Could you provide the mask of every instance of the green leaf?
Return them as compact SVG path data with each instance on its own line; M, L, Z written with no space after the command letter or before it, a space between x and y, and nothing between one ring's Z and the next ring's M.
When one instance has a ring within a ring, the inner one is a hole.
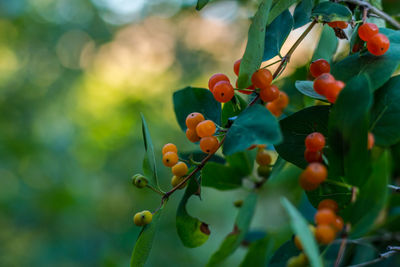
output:
M336 102L331 111L329 122L329 127L328 144L330 148L328 152L329 168L329 174L332 176L340 176L344 175L345 181L354 186L359 186L363 184L370 171L369 166L370 161L369 154L367 150L367 138L369 119L369 112L372 101L372 97L370 87L370 83L366 75L354 77L341 92Z
M143 162L143 170L144 174L149 180L149 185L150 185L159 189L160 189L158 182L156 164L154 152L154 148L149 131L146 121L143 114L141 114L142 126L142 131L145 149L146 153Z
M267 25L268 25L283 12L294 4L300 1L301 0L280 0L278 1L274 1L274 4L271 9L270 14L268 18L268 22Z
M273 267L282 267L287 266L288 261L291 257L298 256L300 252L299 251L295 246L293 241L287 241L287 242L282 245L282 246L278 248L267 265L264 266Z
M267 236L263 238L256 241L252 242L245 257L243 261L241 262L240 267L246 267L250 266L254 267L263 266L267 266L268 261L270 257L273 252L274 246L274 240L269 236Z
M299 92L300 92L305 95L314 99L316 99L321 100L326 102L327 100L325 96L321 95L316 92L315 91L313 87L313 81L296 81L295 86Z
M173 95L173 99L174 109L176 117L181 129L185 131L187 127L185 123L187 115L193 112L198 112L203 114L205 118L213 121L220 126L221 122L221 104L216 101L212 93L208 89L189 87L176 91Z
M378 250L370 244L359 240L354 241L347 238L346 243L346 249L345 249L339 266L352 266L352 265L365 263L378 257ZM337 259L338 255L341 245L341 239L333 241L335 242L329 245L324 253L324 262L325 266L334 266ZM378 265L370 265L376 267Z
M304 158L305 145L304 141L308 134L315 132L320 132L325 136L327 136L328 130L328 119L330 108L329 106L313 106L299 111L291 115L280 121L283 137L283 142L275 147L280 156L287 161L292 163L301 168L305 168L308 164Z
M136 242L132 253L130 265L132 267L140 267L144 266L150 253L152 246L153 241L158 227L160 217L161 215L162 207L157 213L153 215L152 222L143 227Z
M230 255L239 247L247 232L254 214L255 209L257 201L257 193L251 192L244 201L242 206L240 209L235 221L234 227L232 233L228 234L219 248L211 257L207 265L208 267L215 266L220 266L220 263L224 261Z
M399 65L400 61L400 32L388 29L382 28L381 27L380 32L386 35L390 41L390 49L382 56L374 56L367 52L353 54L338 62L332 66L332 73L337 80L341 80L347 82L357 75L365 74L369 76L371 83L371 89L375 90L381 87L384 83L388 81Z
M207 3L211 0L197 0L196 9L197 10L199 11L200 10L206 5L207 5Z
M237 95L235 95L235 97L230 101L224 104L222 110L221 118L222 126L226 126L228 123L228 119L238 115L247 107L247 103L241 96Z
M318 21L326 22L339 21L347 21L351 20L352 14L350 10L345 6L337 3L331 2L323 2L315 6L315 7L312 12L312 17L314 17L318 19Z
M305 253L312 267L322 267L323 265L319 252L318 246L315 240L313 235L310 230L307 222L301 214L297 210L285 197L281 199L282 204L285 208L290 218L290 224L294 232L299 238L302 244Z
M263 57L263 61L268 60L280 54L281 47L282 47L292 29L293 25L293 18L289 10L284 10L278 17L274 19L271 24L268 25L266 29L265 40L264 52Z
M293 17L294 19L294 29L296 29L306 24L311 21L311 12L314 5L314 0L302 0L295 8Z
M256 150L247 151L249 150L243 152L239 152L226 157L226 159L229 165L230 166L238 171L241 175L245 176L251 174L253 170L255 158L256 158Z
M321 184L318 188L312 191L306 191L307 198L313 207L317 208L320 202L325 199L332 199L336 201L338 205L340 210L342 210L350 204L352 196L352 192L350 188L340 186L331 184L326 182ZM345 183L344 179L340 177L329 177L329 179L340 182Z
M223 153L226 155L231 155L237 152L243 151L254 144L263 144L267 145L281 143L282 138L279 125L276 119L264 106L256 104L248 108L240 114L238 118L236 119L227 133L225 142L223 148Z
M186 205L191 196L195 194L198 190L200 185L198 179L192 178L180 202L177 210L176 221L176 226L178 234L184 246L191 248L197 247L202 245L209 239L210 231L207 224L189 215L186 209Z
M375 101L371 113L371 125L372 131L375 137L375 144L381 146L390 146L395 144L400 141L400 93L399 89L400 87L400 75L392 78L378 90L376 92L374 97Z
M313 55L312 60L323 59L328 60L326 61L331 62L333 56L337 50L338 44L339 43L334 31L329 25L324 25L319 41L318 45Z
M246 47L245 52L241 61L240 70L238 80L238 88L246 88L251 85L251 77L254 72L259 69L261 64L264 51L265 33L268 18L270 9L272 4L272 0L262 0L262 1L254 17L249 29L248 36L248 41Z

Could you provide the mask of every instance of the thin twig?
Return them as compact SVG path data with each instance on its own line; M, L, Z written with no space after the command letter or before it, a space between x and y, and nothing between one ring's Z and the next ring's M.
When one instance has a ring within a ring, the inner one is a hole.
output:
M394 247L390 246L386 249L388 249L388 251L384 253L380 254L381 255L377 258L373 260L365 262L360 264L353 265L347 266L350 267L362 267L377 263L390 257L400 252L400 247Z
M343 258L345 252L348 235L348 233L350 230L350 224L346 224L344 231L343 231L341 243L338 253L335 263L334 267L338 267L340 264Z
M396 192L396 193L400 193L400 187L399 186L389 185L388 184L388 188L389 188Z

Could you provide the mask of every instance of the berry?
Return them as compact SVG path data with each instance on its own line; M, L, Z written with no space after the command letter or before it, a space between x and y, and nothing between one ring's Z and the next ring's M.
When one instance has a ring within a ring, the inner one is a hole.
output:
M239 60L235 61L234 66L234 72L238 77L240 69L241 59L237 59Z
M259 165L263 166L264 165L269 165L271 162L271 158L270 154L266 151L264 150L262 150L258 152L256 156L256 161Z
M174 175L171 180L171 183L172 187L175 187L181 183L184 179L183 177L179 177ZM184 184L183 184L179 187L178 188L178 189L182 189L186 187L187 183L186 181Z
M225 103L229 101L233 98L234 94L234 89L232 85L229 82L225 81L220 81L215 84L213 92L214 97L218 102Z
M342 230L344 226L344 223L342 217L338 216L335 219L334 223L332 224L335 230L338 232Z
M326 168L323 164L315 162L311 163L310 163L302 173L301 175L302 177L304 176L307 181L312 184L319 184L323 182L326 178L327 176L327 172Z
M147 224L151 223L152 219L152 215L153 216L151 212L147 210L144 210L144 211L136 213L133 218L135 225L140 226L147 225Z
M306 149L304 153L305 160L309 163L316 162L321 162L323 161L322 156L322 152L320 151L311 151L307 149Z
M390 42L386 35L378 33L378 34L375 35L371 37L371 38L367 43L367 48L370 53L376 56L380 56L386 53L390 46Z
M139 188L143 188L147 186L148 182L147 178L140 174L137 174L132 177L132 181L135 186Z
M266 107L271 113L272 114L277 117L281 116L282 112L282 109L278 107L275 103L276 102L269 102L265 105Z
M209 137L205 137L201 138L200 143L200 149L205 153L209 154L214 153L218 150L219 146L219 142L217 138L214 136L207 136Z
M373 36L379 33L379 29L377 25L373 23L365 23L359 27L358 30L358 34L361 40L366 41L368 42Z
M277 98L273 101L271 102L273 103L282 110L287 107L287 106L289 103L289 99L288 95L284 92L283 91L279 91L279 97Z
M335 81L335 83L333 86L329 87L329 89L325 91L325 96L330 103L335 103L338 96L342 89L344 88L345 84L341 81Z
M324 59L320 59L313 61L310 65L310 72L313 77L316 78L322 74L325 73L329 73L330 71L330 64Z
M168 152L164 154L162 159L163 163L166 167L171 167L175 165L178 161L179 159L177 153L173 152Z
M225 81L230 82L229 78L224 74L218 73L210 77L208 84L209 89L212 93L213 92L215 84L220 81Z
M375 141L374 135L370 132L368 132L368 150L371 150L374 145Z
M204 116L200 113L196 112L192 112L194 113L191 113L186 117L186 121L185 122L188 129L190 129L194 130L198 124L199 123L205 120Z
M171 168L173 174L178 177L181 177L187 174L188 170L188 169L187 165L183 162L179 162L173 166L172 169Z
M305 254L304 253L300 253L298 256L294 256L290 258L289 259L286 266L289 267L304 267L308 266L308 260Z
M348 23L344 21L336 21L332 22L329 22L328 25L333 28L346 29L348 27Z
M273 79L272 73L269 70L265 69L260 69L253 73L253 74L251 78L252 84L257 88L265 88L269 87Z
M267 165L259 165L257 169L257 173L260 177L267 178L269 177L271 170L269 166Z
M318 206L318 210L327 209L329 209L336 213L337 213L339 209L338 205L336 201L331 199L325 199L321 201Z
M186 131L186 136L188 139L190 141L194 143L200 141L201 138L197 135L196 130L190 129L188 128Z
M311 191L317 189L319 185L319 183L315 183L311 182L310 181L305 175L301 174L300 176L299 183L301 187L302 188L306 191Z
M329 225L334 223L336 219L336 215L335 214L332 210L328 208L324 208L317 211L314 218L317 225L326 224L328 224Z
M325 95L325 92L334 86L335 86L335 79L332 75L328 73L324 73L319 76L314 80L313 87L315 91L316 92L321 95Z
M162 153L163 155L168 152L172 152L177 153L177 149L176 145L175 145L171 143L168 143L164 145L162 149Z
M321 224L323 225L319 225L316 227L316 231L315 235L318 242L318 243L322 244L326 244L324 245L331 243L335 238L335 234L336 234L334 230L331 226L326 224Z
M196 126L196 132L198 136L202 138L203 137L211 136L215 133L216 129L215 123L213 121L209 120L205 120L201 122Z
M313 132L306 137L305 142L306 149L312 152L320 151L324 148L326 141L325 143L325 138L321 133L317 132Z
M269 102L273 101L279 97L279 92L280 92L277 86L273 85L271 85L271 86L263 88L260 89L260 98L265 102Z

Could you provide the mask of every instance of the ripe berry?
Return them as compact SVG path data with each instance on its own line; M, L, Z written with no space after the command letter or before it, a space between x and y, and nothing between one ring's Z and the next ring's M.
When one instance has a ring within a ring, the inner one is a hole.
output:
M186 120L185 122L188 129L192 129L194 130L198 124L199 123L205 120L204 116L200 113L196 112L192 112L194 113L190 113L186 118Z
M219 142L217 138L214 136L207 136L209 137L205 137L201 138L200 143L200 149L205 153L209 154L214 153L218 150L219 146Z
M140 226L142 226L151 223L152 219L152 213L150 211L146 210L144 210L144 211L136 213L133 218L135 225Z
M215 133L216 129L215 123L213 121L209 120L205 120L201 122L196 126L196 132L198 136L202 138L203 137L211 136Z
M187 174L188 170L188 169L187 165L183 162L179 162L173 166L172 169L171 168L173 174L178 177L181 177Z
M229 78L224 74L218 73L210 77L208 84L209 89L212 93L213 92L215 84L220 81L225 81L230 82Z
M280 92L277 86L273 85L271 85L271 86L263 88L260 89L260 98L265 102L269 102L273 101L279 97L279 92Z
M271 170L269 166L267 165L259 165L257 169L257 173L260 177L267 178L269 177Z
M272 114L277 117L281 116L282 112L282 109L275 104L275 102L269 102L265 105L266 107L271 113Z
M309 180L304 174L301 174L300 176L299 183L301 187L302 188L306 191L311 191L317 189L320 183L314 183Z
M266 151L264 150L262 150L258 152L256 156L256 162L260 165L269 165L271 162L271 158L270 154Z
M240 69L241 59L237 59L239 60L235 61L234 66L234 72L238 77Z
M273 101L271 102L273 103L282 110L287 107L287 106L289 103L289 99L288 95L284 92L283 91L279 91L279 97L277 98Z
M322 152L320 151L311 151L307 149L306 149L304 153L305 160L309 163L316 162L322 162L323 160L322 156Z
M178 161L179 159L177 153L173 152L168 152L164 154L162 159L163 163L166 167L171 167L175 165Z
M321 201L318 206L318 210L325 209L330 209L334 212L337 213L339 209L336 201L331 199L325 199Z
M339 94L344 87L346 85L341 81L335 81L335 84L328 88L325 92L325 96L330 103L335 103Z
M335 238L336 233L335 232L333 228L330 225L324 224L320 225L319 224L316 228L316 233L315 235L318 242L318 243L327 245L328 244L332 242Z
M374 145L375 141L374 135L370 132L368 132L368 150L371 150Z
M344 21L336 21L332 22L329 22L328 25L333 28L346 29L348 27L348 23Z
M371 38L367 43L367 48L370 53L376 56L380 56L386 53L390 46L390 42L386 35L378 33L371 37Z
M305 138L305 143L306 149L313 152L320 151L324 148L326 141L325 143L325 138L321 133L317 132L314 132L310 134Z
M344 226L344 222L342 218L343 217L337 216L336 217L336 218L333 224L334 229L338 232L342 230Z
M197 135L196 130L190 129L188 128L186 131L186 136L188 139L190 141L194 143L200 141L201 138Z
M322 74L325 73L329 73L330 71L330 64L324 59L320 59L313 61L310 65L310 72L313 77L316 78Z
M359 27L358 30L358 34L361 40L366 41L368 42L373 36L379 33L379 29L377 25L373 23L365 23Z
M162 153L163 155L168 152L173 152L177 153L177 149L176 145L172 144L173 143L168 143L164 145L162 149Z
M172 187L175 187L181 183L184 179L183 177L178 177L174 175L171 180L171 183ZM186 181L184 184L183 184L179 187L178 188L178 189L182 189L186 187L187 183Z
M229 101L233 98L234 94L234 89L230 83L226 81L220 81L215 84L213 92L214 97L218 102L225 103Z
M326 167L323 164L315 162L314 163L310 163L302 173L301 176L304 176L306 180L307 179L309 183L315 184L319 184L323 182L326 179L327 175L327 171Z
M317 211L314 218L317 225L326 224L332 224L334 223L336 219L336 215L335 214L331 209L325 208Z
M272 73L269 70L265 69L260 69L253 73L253 74L251 78L252 84L257 88L264 88L269 87L273 79Z
M335 86L335 79L332 75L328 73L324 73L319 76L314 80L313 87L315 91L316 92L321 95L325 95L326 90L328 90L334 86Z

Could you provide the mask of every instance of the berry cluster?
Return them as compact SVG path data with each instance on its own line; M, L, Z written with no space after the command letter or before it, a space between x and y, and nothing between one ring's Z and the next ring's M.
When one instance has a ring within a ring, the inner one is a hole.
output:
M219 146L219 141L216 136L212 136L216 133L216 125L213 121L209 120L205 120L204 116L200 113L194 112L188 115L186 119L186 127L187 125L186 135L189 141L196 142L200 141L200 149L205 153L210 154L214 153L218 150Z
M335 103L338 96L341 91L346 85L341 81L336 80L333 75L330 74L330 64L326 60L322 59L314 60L310 65L310 71L311 75L315 78L313 86L314 90L319 94L325 96L330 103Z
M334 22L329 22L328 25L332 28L337 28L342 29L342 30L347 28L348 27L348 23L344 21L332 21Z
M168 167L171 167L171 170L173 174L173 176L171 180L171 185L174 187L181 183L183 180L188 171L188 167L185 162L180 161L177 152L178 152L177 148L174 144L170 143L164 145L162 149L163 159L163 164ZM179 189L183 189L186 185L188 183L183 183L179 188Z
M386 35L379 33L379 29L377 25L372 23L365 23L359 27L358 32L360 39L366 42L368 51L372 54L378 56L384 55L386 53L390 46L390 42Z

